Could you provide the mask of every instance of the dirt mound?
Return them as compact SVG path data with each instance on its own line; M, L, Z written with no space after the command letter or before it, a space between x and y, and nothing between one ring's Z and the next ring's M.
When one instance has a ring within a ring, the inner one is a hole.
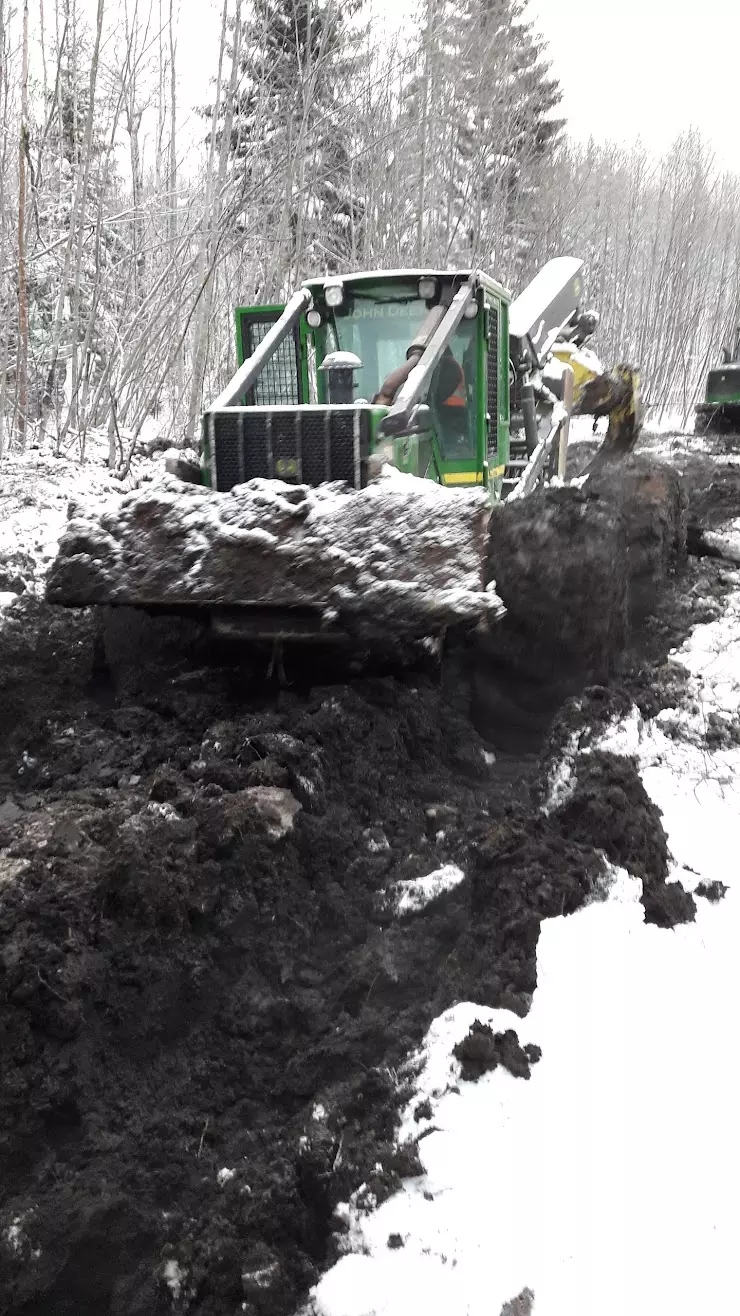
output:
M503 748L528 733L532 747L540 742L556 712L567 699L593 681L605 682L623 661L632 629L643 625L647 616L659 610L672 574L685 563L685 497L678 474L666 465L648 458L634 457L602 468L583 488L549 489L499 509L493 516L488 570L508 610L503 620L481 630L475 669L475 720L482 732Z
M613 666L614 656L624 647L628 632L626 545L623 520L618 508L603 500L574 488L547 490L494 511L487 569L507 607L507 615L494 625L478 629L473 660L473 718L480 731L504 752L525 745L536 752L558 707L592 679L605 680Z
M630 616L634 624L654 608L664 588L668 575L685 562L687 499L680 476L672 467L644 456L634 456L621 463L606 465L589 480L589 488L618 508L625 525L627 575Z
M606 667L614 651L624 645L627 629L626 539L620 509L596 494L571 487L543 491L493 510L487 570L507 608L512 648L516 643L515 636L525 637L515 658L539 676L551 674L562 661L572 660L595 670ZM544 653L550 655L543 672Z

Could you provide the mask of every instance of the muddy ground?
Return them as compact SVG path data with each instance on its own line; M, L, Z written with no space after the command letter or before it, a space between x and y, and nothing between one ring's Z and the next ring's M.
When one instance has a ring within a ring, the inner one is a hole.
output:
M292 669L293 686L279 689L245 656L209 648L195 629L116 616L105 652L94 616L62 612L23 594L4 614L0 649L0 1312L39 1316L137 1316L176 1311L215 1315L289 1316L337 1251L332 1209L363 1182L379 1199L416 1168L413 1151L394 1144L395 1111L407 1093L405 1059L436 1014L462 998L526 1013L536 982L536 948L541 918L572 912L603 889L602 852L644 878L646 917L664 926L693 915L693 899L665 884L669 861L661 822L629 761L598 754L581 765L574 795L548 816L540 808L548 768L578 718L598 725L636 700L650 714L674 698L682 676L666 655L694 624L715 614L727 585L722 562L692 559L653 617L635 632L619 673L558 713L543 746L495 753L470 725L466 688L454 666L443 675L431 661L395 671L333 672L331 684L316 682L314 668ZM738 468L700 460L694 476L695 508L708 526L740 514ZM459 864L467 878L418 914L397 917L394 885L446 864Z

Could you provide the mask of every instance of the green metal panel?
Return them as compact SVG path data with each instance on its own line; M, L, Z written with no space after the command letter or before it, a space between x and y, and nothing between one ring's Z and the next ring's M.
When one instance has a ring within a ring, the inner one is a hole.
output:
M477 396L477 432L476 473L480 470L483 480L487 453L488 426L487 407L487 349L488 317L485 310L485 296L480 290L477 295L478 313L476 318L477 340L476 362L477 366L476 388Z
M204 418L201 423L201 437L199 447L200 468L201 482L205 487L212 487L210 442L208 436Z
M707 383L706 402L710 405L721 405L729 403L740 403L740 367L731 364L727 366L709 371Z
M308 353L309 349L310 329L303 314L299 322L299 349L300 363L301 397L304 402L308 402L310 398Z
M484 456L486 482L493 498L499 498L502 490L503 469L508 459L509 436L508 317L508 304L504 298L496 293L488 292L486 299L484 352L482 356L481 383L485 390L486 424Z
M497 445L497 466L507 465L509 461L510 413L510 371L509 348L509 304L502 298L499 305L498 364L499 368L498 391Z

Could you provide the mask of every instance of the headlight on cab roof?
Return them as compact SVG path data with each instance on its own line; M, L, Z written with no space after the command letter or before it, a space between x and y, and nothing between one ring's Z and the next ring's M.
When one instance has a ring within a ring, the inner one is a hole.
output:
M337 279L327 280L324 285L324 296L327 307L334 309L342 305L344 298L344 294L343 283L341 279Z

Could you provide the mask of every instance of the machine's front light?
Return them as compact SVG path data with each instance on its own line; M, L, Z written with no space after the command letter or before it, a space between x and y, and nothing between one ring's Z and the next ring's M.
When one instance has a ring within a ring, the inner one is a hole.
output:
M335 309L342 305L344 298L344 291L341 279L327 281L324 285L324 295L327 306L333 309Z
M436 278L429 276L424 276L419 280L418 289L418 293L420 298L426 301L431 301L437 296L438 286Z
M464 317L467 319L472 319L476 317L478 313L478 306L477 302L473 301L465 308Z
M308 324L311 329L317 329L322 324L322 318L320 312L315 309L311 309L307 314L306 318Z

